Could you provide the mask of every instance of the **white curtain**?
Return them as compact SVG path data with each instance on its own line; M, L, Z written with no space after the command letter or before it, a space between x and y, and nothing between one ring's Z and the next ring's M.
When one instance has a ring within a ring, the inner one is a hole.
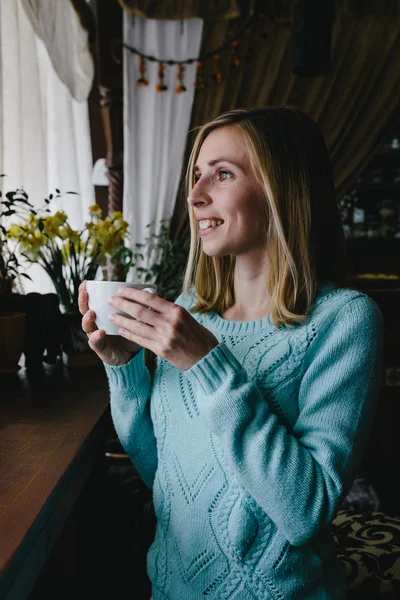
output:
M146 87L139 87L135 84L140 76L137 56L125 49L124 54L124 187L123 208L124 216L130 226L132 249L135 243L143 243L150 232L160 234L160 220L172 218L179 181L195 89L196 62L186 66L184 81L187 91L179 94L174 91L177 84L177 67L165 65L165 83L169 90L160 93L156 92L158 63L148 61L146 74L150 84ZM144 54L153 56L159 59L183 60L199 56L203 24L202 19L190 19L182 21L143 19L124 12L123 40L127 44L134 47ZM147 268L160 258L155 254L147 253L141 266ZM137 278L132 271L127 279ZM149 223L154 223L154 227L145 229Z
M0 172L7 175L0 182L3 192L23 186L35 207L42 206L45 197L58 187L62 192L73 191L80 195L68 195L51 205L53 212L61 208L67 212L71 226L80 229L88 218L88 207L95 202L94 188L91 182L92 166L92 157L87 100L79 102L73 98L69 90L56 74L44 42L36 34L20 0L0 0ZM38 264L28 269L34 283L24 280L25 292L36 291L44 293L54 290L50 280ZM69 53L75 42L79 45L81 41L73 39L79 30L73 29L59 41L69 46L58 49L60 54ZM88 37L82 29L79 33L80 40L82 35ZM81 70L78 66L79 78L82 84ZM47 18L43 12L40 18Z
M72 4L71 0L20 0L36 34L44 43L55 71L60 79L67 87L74 98L79 101L86 100L90 92L94 74L94 65L87 41L87 33L82 27Z

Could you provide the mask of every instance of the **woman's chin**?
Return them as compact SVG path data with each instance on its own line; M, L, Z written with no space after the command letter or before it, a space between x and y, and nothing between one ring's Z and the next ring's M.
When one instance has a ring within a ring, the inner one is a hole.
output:
M204 254L205 254L210 257L217 257L228 256L231 254L228 250L224 249L213 248L209 247L209 248L203 246L202 250Z

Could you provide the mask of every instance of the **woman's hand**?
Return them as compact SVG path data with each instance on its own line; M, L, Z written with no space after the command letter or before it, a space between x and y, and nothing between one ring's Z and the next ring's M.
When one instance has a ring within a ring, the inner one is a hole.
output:
M119 366L130 361L133 356L141 349L141 346L122 337L116 336L107 336L104 330L100 330L96 327L95 320L96 316L94 311L89 310L88 301L88 295L86 289L86 280L79 287L79 295L78 304L80 312L83 316L82 321L82 328L87 334L89 339L88 342L90 347L99 357L103 362L112 366Z
M110 315L110 320L120 327L120 334L125 341L133 342L150 350L158 356L163 358L179 369L186 371L208 354L219 342L213 334L199 323L182 307L150 293L134 288L120 288L118 297L111 297L108 304L132 316L135 320L116 314Z

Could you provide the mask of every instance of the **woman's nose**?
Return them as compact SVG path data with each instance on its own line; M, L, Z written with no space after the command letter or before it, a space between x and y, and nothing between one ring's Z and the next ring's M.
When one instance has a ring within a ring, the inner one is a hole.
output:
M194 206L198 204L199 203L207 203L208 201L207 196L204 194L198 194L196 195L190 194L187 199L188 203L190 206Z
M208 191L208 186L203 183L197 182L195 186L192 189L189 195L187 200L189 205L193 205L199 202L203 202L207 203L210 199Z

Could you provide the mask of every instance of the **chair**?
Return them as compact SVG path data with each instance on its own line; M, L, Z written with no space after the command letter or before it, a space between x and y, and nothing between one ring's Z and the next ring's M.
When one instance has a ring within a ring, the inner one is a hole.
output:
M391 516L381 512L361 512L344 509L340 509L333 522L333 530L338 556L345 568L348 584L348 600L382 599L389 600L400 600L400 518Z

